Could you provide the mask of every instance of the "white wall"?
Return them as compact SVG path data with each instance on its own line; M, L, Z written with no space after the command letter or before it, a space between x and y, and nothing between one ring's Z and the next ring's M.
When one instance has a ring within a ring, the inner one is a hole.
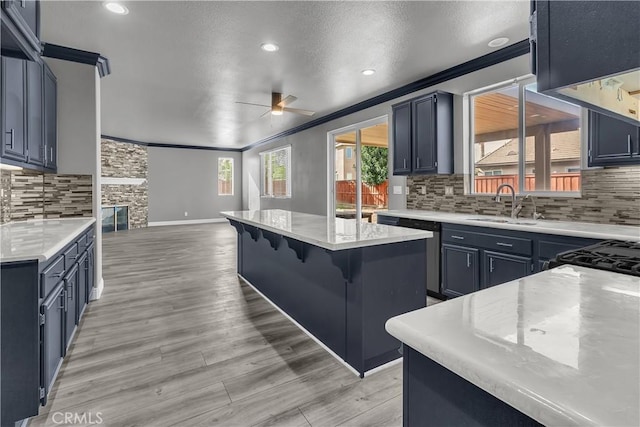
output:
M486 86L528 74L530 72L529 55L524 55L438 85L433 86L301 132L243 152L243 192L242 203L243 209L265 209L278 208L323 215L327 214L327 152L327 132L384 115L389 116L389 141L392 141L391 106L417 96L439 90L455 94L454 101L454 173L465 173L464 158L465 146L463 93ZM273 199L260 197L260 168L259 153L279 146L292 145L292 199ZM397 185L401 185L403 194L398 196L389 194L389 209L401 209L406 206L405 177L390 176L389 185L390 190ZM392 146L389 151L391 166Z
M183 221L203 221L221 218L219 212L229 210L241 210L242 204L241 194L242 190L242 154L237 152L211 151L207 150L148 147L148 173L149 221L150 225L161 225L168 222ZM218 161L219 157L229 157L234 159L234 196L218 196L217 191L217 175Z
M95 299L100 298L104 285L102 274L102 234L100 224L100 207L101 193L100 178L101 174L100 145L101 124L100 119L100 77L95 66L47 58L46 61L57 78L57 158L58 174L93 175L93 215L96 220L95 257L95 287L90 298Z

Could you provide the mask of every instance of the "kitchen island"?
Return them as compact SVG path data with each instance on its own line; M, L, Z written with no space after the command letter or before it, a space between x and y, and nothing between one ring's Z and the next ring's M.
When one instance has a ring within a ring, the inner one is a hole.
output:
M280 210L221 212L238 232L237 251L237 265L238 275L333 354L362 377L366 372L400 357L400 342L388 334L384 328L385 322L393 316L426 306L426 239L432 237L431 232L366 223L352 219L334 218Z
M582 267L565 265L390 319L385 326L389 332L404 343L403 408L405 426L442 425L484 425L639 426L640 419L640 277Z

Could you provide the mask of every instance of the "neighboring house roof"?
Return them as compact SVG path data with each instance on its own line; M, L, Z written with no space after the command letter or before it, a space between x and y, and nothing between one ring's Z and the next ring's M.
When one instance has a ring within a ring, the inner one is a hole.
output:
M580 139L579 130L574 131L551 134L551 161L571 161L580 159ZM518 164L518 139L512 139L499 148L495 150L476 162L476 166L486 166ZM526 137L526 163L532 163L535 161L535 151L534 136Z

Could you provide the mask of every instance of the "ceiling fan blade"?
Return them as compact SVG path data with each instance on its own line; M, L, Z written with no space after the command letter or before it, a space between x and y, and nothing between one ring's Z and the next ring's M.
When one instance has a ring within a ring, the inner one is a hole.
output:
M271 108L271 106L270 105L260 104L253 103L241 102L236 101L235 103L239 104L250 105L264 107Z
M314 111L299 109L293 108L289 108L285 107L282 109L286 112L288 112L301 115L309 116L313 116L315 113Z
M289 95L276 104L277 106L282 107L283 107L297 100L297 97L290 95Z
M271 108L268 110L263 114L258 118L261 118L271 113Z

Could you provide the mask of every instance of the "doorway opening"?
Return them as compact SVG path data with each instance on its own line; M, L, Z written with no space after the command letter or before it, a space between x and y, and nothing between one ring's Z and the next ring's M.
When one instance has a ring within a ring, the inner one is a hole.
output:
M388 152L389 140L387 115L333 131L328 133L329 156L328 187L329 185L328 216L339 218L360 218L366 222L377 222L376 212L388 209Z

